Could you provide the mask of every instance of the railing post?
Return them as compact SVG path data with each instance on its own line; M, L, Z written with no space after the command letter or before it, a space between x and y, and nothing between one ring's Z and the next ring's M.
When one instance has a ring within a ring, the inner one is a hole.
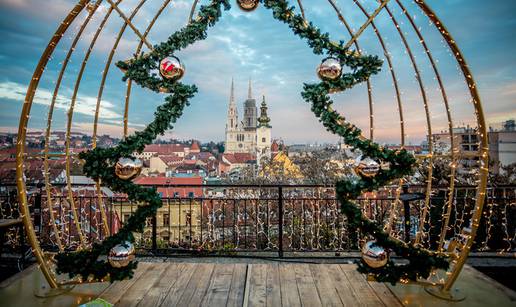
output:
M152 250L154 255L158 254L157 253L157 212L153 214L152 219Z
M279 258L283 258L283 224L284 220L283 201L283 187L279 185L278 190L278 225L278 241L279 239L278 246L278 252Z

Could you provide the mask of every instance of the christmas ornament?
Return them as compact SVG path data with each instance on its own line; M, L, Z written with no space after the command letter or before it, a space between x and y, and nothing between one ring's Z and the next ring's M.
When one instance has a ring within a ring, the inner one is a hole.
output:
M161 60L160 63L159 70L162 77L166 79L178 80L182 78L185 72L185 69L181 62L177 57L173 56L169 56Z
M331 57L327 57L329 58L324 59L318 67L317 70L317 74L320 79L324 81L330 81L338 79L341 76L342 72L342 66L339 60L335 58Z
M133 244L127 241L124 242L124 243L116 245L111 249L109 253L108 260L111 265L116 268L126 267L130 262L134 260L135 256L135 250Z
M380 169L380 165L374 160L368 157L364 159L357 165L355 169L356 173L363 177L371 178L375 176L376 176Z
M245 11L248 12L255 10L258 6L259 4L259 0L237 0L237 3L240 8Z
M379 268L385 266L389 260L389 256L387 251L381 246L377 245L376 241L367 241L364 245L362 249L362 258L365 263L372 268Z
M121 179L126 180L133 178L139 175L141 171L143 166L142 161L136 158L120 158L116 164L115 167L115 172L117 176Z

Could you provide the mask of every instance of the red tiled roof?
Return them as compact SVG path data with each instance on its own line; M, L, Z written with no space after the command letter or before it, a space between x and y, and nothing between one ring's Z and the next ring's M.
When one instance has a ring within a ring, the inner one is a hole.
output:
M187 146L179 144L150 144L145 147L144 152L154 152L158 154L159 155L171 155L180 152L184 152L184 150Z
M190 151L200 151L200 148L197 142L195 140L192 144L190 149L192 150Z
M189 184L194 185L198 185L202 184L202 177L140 177L135 180L135 184L144 185L185 185Z
M141 177L137 179L136 178L135 183L141 185L202 185L202 177ZM202 197L203 193L202 188L198 187L158 187L157 191L165 198L172 197L183 197L181 198L190 197L190 192L196 197Z
M256 160L256 159L255 155L248 153L227 153L229 154L224 154L223 156L229 163L234 164L243 164Z
M168 165L173 164L180 164L183 160L183 158L176 155L170 155L166 156L159 156L159 157L164 163Z
M274 140L271 146L271 152L278 152L279 150L279 146L277 142L275 141Z

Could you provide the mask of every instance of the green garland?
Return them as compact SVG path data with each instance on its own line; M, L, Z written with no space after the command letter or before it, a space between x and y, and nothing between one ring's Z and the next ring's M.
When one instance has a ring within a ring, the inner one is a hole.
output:
M261 0L265 7L272 10L274 18L287 24L295 34L306 40L315 54L325 54L338 58L342 64L351 68L353 72L344 74L339 79L332 81L324 81L318 84L304 84L302 97L312 105L312 111L329 131L343 137L346 144L362 151L364 155L378 161L389 162L390 170L381 170L374 178L363 178L355 182L341 180L336 183L336 192L351 229L359 229L365 234L375 238L379 245L408 260L408 264L396 265L390 260L383 268L372 269L363 262L359 263L359 272L372 274L380 281L395 283L403 279L415 280L421 277L426 278L433 268L447 269L449 265L446 258L428 251L392 239L380 226L364 217L359 208L350 200L355 199L365 191L375 190L395 179L411 174L416 159L404 150L398 151L388 150L369 140L361 138L361 130L346 122L344 118L331 108L332 102L329 93L348 89L379 72L383 62L375 56L367 56L351 53L344 49L344 42L335 43L331 42L328 33L323 33L311 23L306 23L303 17L294 13L294 9L286 0ZM147 203L147 206L140 206L118 233L109 237L101 243L94 243L90 249L69 253L63 252L56 256L58 273L68 273L70 277L80 276L84 279L91 278L101 281L109 276L110 282L131 277L138 263L134 262L123 268L114 268L106 261L98 258L102 255L107 255L112 247L125 241L134 242L133 231L142 232L147 218L153 216L163 204L155 189L148 189L120 179L115 175L114 164L121 157L129 157L135 152L140 152L158 136L163 134L181 115L184 107L188 105L188 101L197 92L197 88L168 80L152 75L151 71L158 68L160 60L195 42L207 38L207 28L214 25L220 19L222 7L226 10L231 9L228 0L212 0L211 4L201 7L196 20L170 36L168 40L156 46L154 50L128 62L118 62L117 66L126 71L123 81L130 79L145 88L158 92L164 89L172 95L165 98L166 102L155 111L155 119L144 130L126 138L116 148L98 148L80 154L80 158L85 160L84 173L95 180L100 180L114 191L126 193L130 200Z

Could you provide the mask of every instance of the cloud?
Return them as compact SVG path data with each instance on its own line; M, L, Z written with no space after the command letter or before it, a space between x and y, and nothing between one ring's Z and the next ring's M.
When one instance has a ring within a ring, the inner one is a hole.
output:
M26 93L26 86L13 82L0 82L0 99L7 99L22 102L24 102ZM91 96L83 96L79 95L75 102L74 113L78 113L84 115L94 117L97 101L97 97ZM114 110L115 106L112 102L106 100L102 100L99 112L99 119L114 119L123 117L119 113ZM35 97L33 103L43 105L50 106L54 94L50 90L44 89L38 89ZM54 108L68 111L71 103L71 99L61 94L56 97ZM64 90L70 92L70 91L71 90Z

